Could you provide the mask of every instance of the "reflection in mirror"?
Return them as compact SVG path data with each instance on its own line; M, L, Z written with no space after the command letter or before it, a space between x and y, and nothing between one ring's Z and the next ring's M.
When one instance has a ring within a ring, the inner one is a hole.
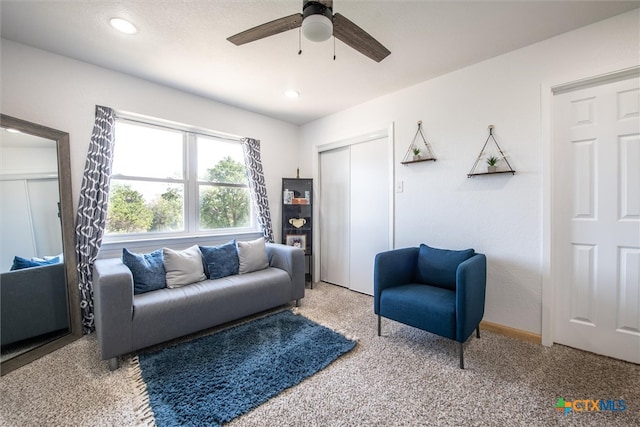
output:
M59 202L56 141L4 128L0 144L0 198L2 205L0 212L0 228L2 235L0 242L0 273L16 272L2 275L1 361L7 360L70 332L66 302L66 290L63 263L61 223L58 210ZM29 306L45 308L44 312L30 312ZM37 276L39 283L34 283Z
M31 258L35 263L62 254L62 236L58 208L59 202L56 142L10 129L3 129L5 132L0 140L0 198L3 202L0 217L3 232L1 246L0 272L5 272L22 266L19 262L14 265L13 253L24 258Z
M2 375L71 341L80 335L77 302L75 259L73 251L73 232L70 196L68 138L66 133L2 115L0 130L0 251L0 338L1 342L0 353Z

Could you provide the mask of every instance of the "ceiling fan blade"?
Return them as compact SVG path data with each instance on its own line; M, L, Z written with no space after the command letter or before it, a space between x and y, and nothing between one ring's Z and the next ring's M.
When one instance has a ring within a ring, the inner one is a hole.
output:
M237 45L241 45L247 43L300 27L302 22L302 14L297 13L292 15L275 20L252 28L227 38L227 40Z
M385 47L365 31L354 23L338 13L333 14L333 35L338 39L368 57L377 62L381 61L388 56L391 52Z

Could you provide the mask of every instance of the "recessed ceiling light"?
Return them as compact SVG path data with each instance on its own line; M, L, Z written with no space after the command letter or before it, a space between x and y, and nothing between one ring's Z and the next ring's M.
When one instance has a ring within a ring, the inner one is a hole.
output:
M300 93L294 90L288 90L284 92L284 94L286 97L294 99L294 98L298 98L300 95Z
M128 34L136 34L138 30L132 23L128 21L121 18L111 18L109 22L112 27L123 33Z
M6 128L5 130L10 133L22 133L18 130L13 128Z

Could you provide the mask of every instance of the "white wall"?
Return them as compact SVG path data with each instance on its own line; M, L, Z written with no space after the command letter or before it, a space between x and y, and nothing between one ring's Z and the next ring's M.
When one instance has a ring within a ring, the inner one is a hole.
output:
M261 151L274 229L279 239L280 201L281 177L294 176L297 167L299 130L297 126L209 100L116 72L29 47L1 38L1 75L1 112L5 114L68 132L70 136L73 200L77 204L84 166L93 124L96 104L110 107L119 110L186 124L235 135L252 137L261 140Z
M639 64L639 14L636 10L613 18L477 64L366 103L302 126L301 171L307 174L315 170L314 146L325 144L395 125L395 180L404 182L404 192L395 194L395 222L396 248L424 243L437 247L457 249L472 247L488 256L488 284L485 320L536 333L541 333L541 285L543 278L543 177L543 148L548 142L542 128L544 106L541 99L541 87L567 82ZM494 134L517 173L466 178L488 135L488 124L495 125ZM401 161L416 131L418 120L422 120L425 134L430 141L437 161L401 166Z

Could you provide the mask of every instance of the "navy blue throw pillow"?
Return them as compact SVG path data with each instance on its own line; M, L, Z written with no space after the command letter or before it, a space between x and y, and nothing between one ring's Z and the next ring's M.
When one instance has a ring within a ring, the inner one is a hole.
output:
M134 286L134 294L139 294L164 288L166 287L165 272L163 261L163 253L161 249L152 252L147 254L139 254L131 252L127 249L123 248L122 262L132 271Z
M15 256L11 267L10 268L11 271L18 270L26 268L37 267L46 265L55 264L60 262L60 257L55 257L47 260L37 261L30 259L22 258L24 257Z
M459 264L472 257L475 253L474 249L458 250L449 250L433 248L421 243L419 251L417 275L416 280L421 283L455 290L456 284L456 271Z
M200 250L203 256L206 269L206 274L209 279L216 279L232 275L238 274L239 270L239 260L236 245L236 239L219 246L199 246Z

